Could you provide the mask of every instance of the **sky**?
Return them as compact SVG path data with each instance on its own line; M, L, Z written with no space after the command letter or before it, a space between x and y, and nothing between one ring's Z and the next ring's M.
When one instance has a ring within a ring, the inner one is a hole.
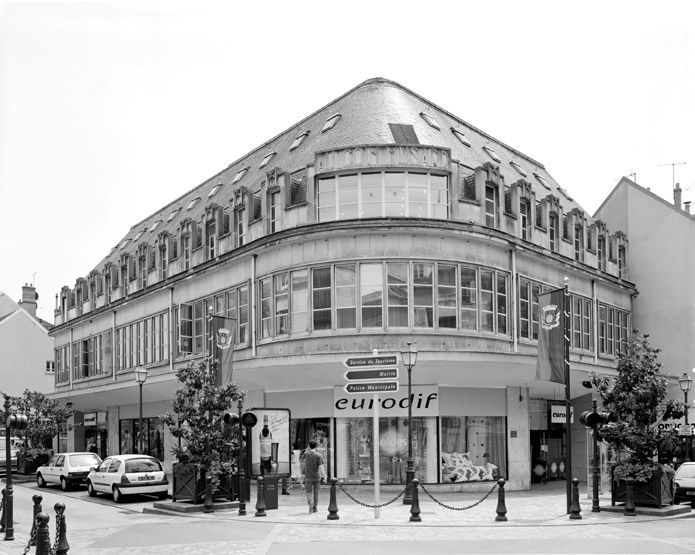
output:
M39 294L38 316L52 323L56 293L87 275L136 223L366 79L380 77L392 79L544 165L550 173L591 216L623 175L671 201L674 176L684 190L683 201L695 199L695 1L584 1L400 1L188 2L55 2L0 2L0 291L19 301L23 284L34 283Z

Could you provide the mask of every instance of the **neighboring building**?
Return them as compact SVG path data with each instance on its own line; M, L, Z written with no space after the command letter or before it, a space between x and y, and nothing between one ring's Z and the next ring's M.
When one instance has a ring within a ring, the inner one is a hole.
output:
M394 82L376 78L363 83L234 162L219 173L136 224L89 274L61 291L56 310L56 393L97 426L81 427L88 434L101 423L102 452L134 451L138 424L138 392L133 369L142 365L150 370L143 389L146 449L170 464L173 439L156 416L168 409L176 388L175 368L205 354L207 310L236 317L234 381L249 392L249 406L291 409L291 441L304 446L312 436L325 442L329 473L354 483L372 478L370 397L346 396L343 363L347 355L398 353L411 340L420 352L413 373L413 433L417 476L428 483L491 479L490 462L514 489L528 488L537 462L544 459L558 476L565 450L561 425L552 424L551 405L564 403L564 388L558 384L536 380L537 296L541 290L562 287L566 275L572 297L571 389L576 411L589 407L590 397L580 384L592 371L611 373L629 331L634 288L617 253L626 252L626 235L590 218L539 163ZM403 483L407 453L407 373L401 368L399 394L382 394L380 429L380 476L388 483ZM575 423L574 475L586 476L586 433ZM74 447L84 448L84 437L73 436Z
M47 393L53 392L54 386L54 340L49 335L48 330L53 326L36 316L38 295L33 285L26 284L22 289L22 301L14 302L7 294L0 292L0 392L15 396L20 395L25 389Z
M669 202L624 176L595 213L595 217L625 231L630 238L629 255L630 279L638 285L640 295L634 300L633 325L643 333L650 334L650 343L663 350L659 355L663 374L679 377L687 371L695 381L695 375L690 372L695 366L695 290L692 285L695 273L695 221L688 202L682 206L682 190L676 183L673 202ZM672 398L683 400L683 394L674 380L671 390ZM690 402L695 395L694 389L690 394ZM625 255L617 252L618 258Z

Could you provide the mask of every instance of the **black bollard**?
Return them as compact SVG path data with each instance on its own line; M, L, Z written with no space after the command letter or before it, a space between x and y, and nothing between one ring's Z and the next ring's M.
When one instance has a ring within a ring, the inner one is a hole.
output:
M0 532L4 532L5 528L5 490L3 487L2 492L2 496L0 502Z
M412 502L410 511L411 515L409 521L414 522L421 522L420 512L418 492L419 481L417 479L413 479L411 483L412 498Z
M39 513L43 512L41 503L43 499L41 495L33 495L32 498L34 504L33 509L33 518L32 527L30 533L30 546L36 546L36 533L37 523L36 518Z
M263 517L267 516L265 511L266 505L265 499L264 484L264 480L262 476L257 477L257 496L256 511L254 516L259 517Z
M508 520L506 516L507 510L505 502L505 492L504 488L505 484L505 479L498 479L498 502L496 510L497 515L494 521L506 521Z
M337 478L331 478L330 494L329 501L328 511L329 513L327 517L328 520L339 520L338 509L336 497L336 488Z
M288 489L288 484L289 478L286 476L282 478L282 489L281 494L284 495L290 495L290 493Z
M624 510L624 516L636 516L634 500L634 494L633 485L632 481L625 481L626 493L626 498Z
M578 485L579 481L577 478L573 478L571 482L572 482L572 495L570 507L570 513L569 519L573 520L577 520L582 519L582 516L580 515L581 509L579 502L579 496Z
M36 516L37 526L36 548L35 555L51 555L51 550L50 533L48 525L49 520L49 516L42 512Z
M57 528L56 533L56 546L55 555L67 555L69 550L69 546L66 535L66 521L64 513L65 511L65 505L59 502L54 505L54 509L56 513L56 524Z
M211 482L212 478L208 473L205 480L205 490L204 513L210 513L214 512L214 507L212 491L212 487Z

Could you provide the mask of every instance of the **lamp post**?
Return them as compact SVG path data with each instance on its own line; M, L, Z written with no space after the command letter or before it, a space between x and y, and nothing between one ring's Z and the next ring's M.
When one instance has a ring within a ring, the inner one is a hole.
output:
M408 453L406 472L406 492L403 499L403 504L411 505L413 502L412 482L414 478L414 461L412 449L413 445L412 436L412 415L411 376L412 370L416 364L417 356L417 350L411 342L407 342L407 348L401 352L402 362L407 369L408 377Z
M141 454L143 453L143 426L142 405L143 407L142 398L142 391L143 385L146 381L148 373L147 369L143 367L139 367L135 369L135 379L139 386L139 430L138 453Z
M685 421L685 425L689 427L688 414L688 393L692 386L693 381L687 372L683 372L681 378L678 379L680 387L684 394L684 405L685 411L684 415ZM691 430L688 436L688 440L687 459L690 460L691 458L692 442L692 435Z

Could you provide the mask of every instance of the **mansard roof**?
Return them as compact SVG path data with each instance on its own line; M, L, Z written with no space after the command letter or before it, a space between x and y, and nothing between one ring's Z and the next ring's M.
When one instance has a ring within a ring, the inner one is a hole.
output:
M499 171L507 184L514 183L525 173L539 200L551 194L563 199L563 208L566 213L579 206L556 182L541 163L498 140L398 83L382 78L373 78L362 83L261 145L231 163L227 167L133 226L96 268L99 272L107 264L116 262L122 253L141 241L153 243L161 232L174 233L185 218L199 219L211 201L221 205L232 201L238 189L254 190L272 168L279 168L281 172L294 172L313 164L316 152L353 146L403 144L403 140L450 149L452 159L471 171L487 162L499 165ZM413 127L403 128L392 129L393 124ZM330 119L334 125L325 130ZM196 198L201 199L190 208Z

